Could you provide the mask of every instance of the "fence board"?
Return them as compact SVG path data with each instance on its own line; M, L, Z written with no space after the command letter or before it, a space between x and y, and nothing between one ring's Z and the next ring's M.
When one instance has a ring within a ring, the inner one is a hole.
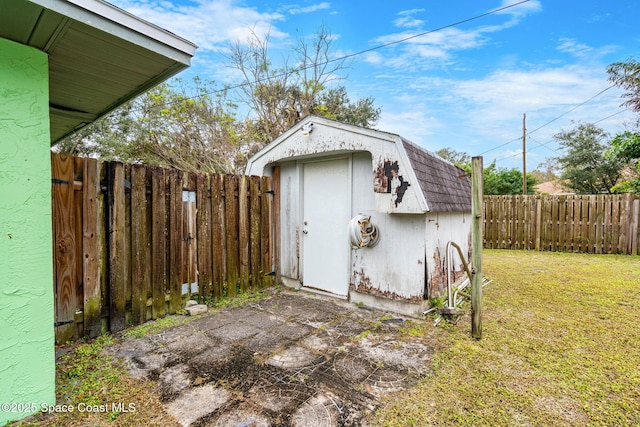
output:
M83 212L83 201L82 182L84 170L84 159L77 157L73 158L74 163L73 170L73 195L75 226L74 230L75 254L75 258L76 262L74 283L75 287L74 293L76 298L73 303L76 308L74 315L74 321L75 327L74 334L74 338L84 335L84 322L78 315L82 310L84 303L84 298L83 277L84 273L83 252L83 228L82 224Z
M165 178L164 169L154 168L151 171L151 199L152 211L151 216L152 220L151 239L152 265L151 274L152 281L151 288L153 301L152 306L152 319L164 317L166 313L165 306L166 266L166 231Z
M192 284L198 283L197 260L197 240L196 223L197 219L196 204L196 188L195 175L192 173L185 173L183 177L182 206L183 225L182 230L182 254L183 258L182 279L186 288L186 294L191 295Z
M640 237L640 221L634 221L634 219L640 218L640 199L635 199L631 202L633 203L633 208L631 212L631 218L628 220L631 224L630 232L631 242L630 249L631 249L630 253L636 255L640 255L639 247Z
M197 247L197 255L198 281L199 291L202 296L209 296L211 293L211 278L212 274L211 257L211 246L210 242L211 236L211 182L209 176L204 174L198 174L196 178L196 225Z
M613 253L638 254L638 242L639 214L636 207L640 202L640 196L629 195L519 196L485 196L484 221L484 244L486 248L532 249L550 251L569 251L589 253Z
M272 200L274 192L271 187L271 180L267 177L262 177L260 185L261 209L263 213L262 217L261 232L261 251L262 253L261 262L263 274L263 280L264 286L270 286L273 282L274 277L272 274L274 265L273 250L274 241L273 240L274 234L270 233L271 227L270 219L274 217L272 211L273 207Z
M74 338L76 328L74 324L77 298L75 282L76 276L76 257L74 195L73 185L74 179L74 158L62 155L53 155L52 160L52 190L53 212L52 210L55 261L54 265L56 306L55 305L56 337L57 342L64 342Z
M125 243L126 232L125 227L124 165L120 163L110 163L109 168L108 185L109 189L108 212L109 258L109 320L109 327L112 332L122 331L125 327L125 307L126 303L125 294L126 266Z
M183 260L182 256L183 236L183 212L182 205L183 203L182 190L183 172L176 169L169 171L170 176L169 221L169 274L169 286L170 296L169 313L173 314L182 308L182 270Z
M225 243L224 204L224 181L222 175L218 174L211 175L212 219L212 230L211 234L212 252L212 268L213 294L214 298L220 298L223 294L223 286L225 274Z
M226 175L223 177L225 190L225 233L226 249L225 253L226 261L226 274L227 296L231 297L236 296L239 277L239 251L238 234L239 230L238 225L238 177L231 175Z
M260 229L261 225L260 182L260 178L256 176L251 176L249 184L250 212L250 216L249 220L250 226L249 238L250 252L250 286L253 291L262 288L261 271L261 238Z
M132 217L131 222L132 288L132 322L135 324L143 323L146 319L149 277L150 266L147 262L147 252L149 248L147 224L146 193L146 171L144 167L140 165L133 165L131 168L131 213Z
M249 182L248 177L244 176L239 179L239 194L238 205L239 211L238 215L239 237L238 241L239 247L239 278L240 288L242 292L247 292L249 284L249 271L250 267L249 252L249 237L250 233L249 214L249 190L248 186Z
M100 181L99 163L96 159L86 158L84 162L82 195L83 211L82 219L83 253L83 296L84 330L85 334L91 337L97 337L101 332L101 314L102 306L100 274L100 254L102 250L100 232Z

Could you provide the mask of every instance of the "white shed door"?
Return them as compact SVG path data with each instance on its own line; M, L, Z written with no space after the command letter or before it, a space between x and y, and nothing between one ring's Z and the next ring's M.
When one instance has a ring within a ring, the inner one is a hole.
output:
M347 228L350 217L350 195L349 162L347 158L333 160L303 163L303 225L303 264L303 286L343 296L347 296L349 274L348 270L350 252L347 233Z

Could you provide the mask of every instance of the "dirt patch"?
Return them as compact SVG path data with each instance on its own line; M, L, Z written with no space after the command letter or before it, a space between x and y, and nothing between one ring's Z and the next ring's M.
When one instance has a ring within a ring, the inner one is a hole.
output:
M185 426L353 426L362 425L365 416L376 408L383 397L401 390L414 383L428 371L427 365L433 349L428 338L417 337L408 342L402 331L403 319L395 317L391 322L388 314L373 310L363 310L345 302L309 294L283 291L249 305L208 314L187 324L141 338L128 338L106 351L122 359L132 375L152 380L158 384L165 410Z

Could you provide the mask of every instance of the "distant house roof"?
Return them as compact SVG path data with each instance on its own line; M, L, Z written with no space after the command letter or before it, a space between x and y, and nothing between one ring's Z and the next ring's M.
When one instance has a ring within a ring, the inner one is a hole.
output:
M131 99L188 67L196 48L194 44L135 16L102 0L12 0L0 2L0 37L41 50L49 55L50 116L51 142L54 143L111 111Z
M434 212L462 212L471 211L471 184L464 171L453 164L401 137L403 145L430 210Z
M576 194L566 189L565 189L559 181L548 181L535 185L535 189L536 193L542 194L555 195L561 195Z

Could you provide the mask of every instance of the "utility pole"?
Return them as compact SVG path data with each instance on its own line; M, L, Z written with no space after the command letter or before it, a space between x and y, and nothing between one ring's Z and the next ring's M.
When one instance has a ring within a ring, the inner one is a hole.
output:
M522 123L523 135L522 139L523 141L523 195L527 195L527 178L526 173L527 175L526 160L526 114L527 113L523 114L523 125Z

